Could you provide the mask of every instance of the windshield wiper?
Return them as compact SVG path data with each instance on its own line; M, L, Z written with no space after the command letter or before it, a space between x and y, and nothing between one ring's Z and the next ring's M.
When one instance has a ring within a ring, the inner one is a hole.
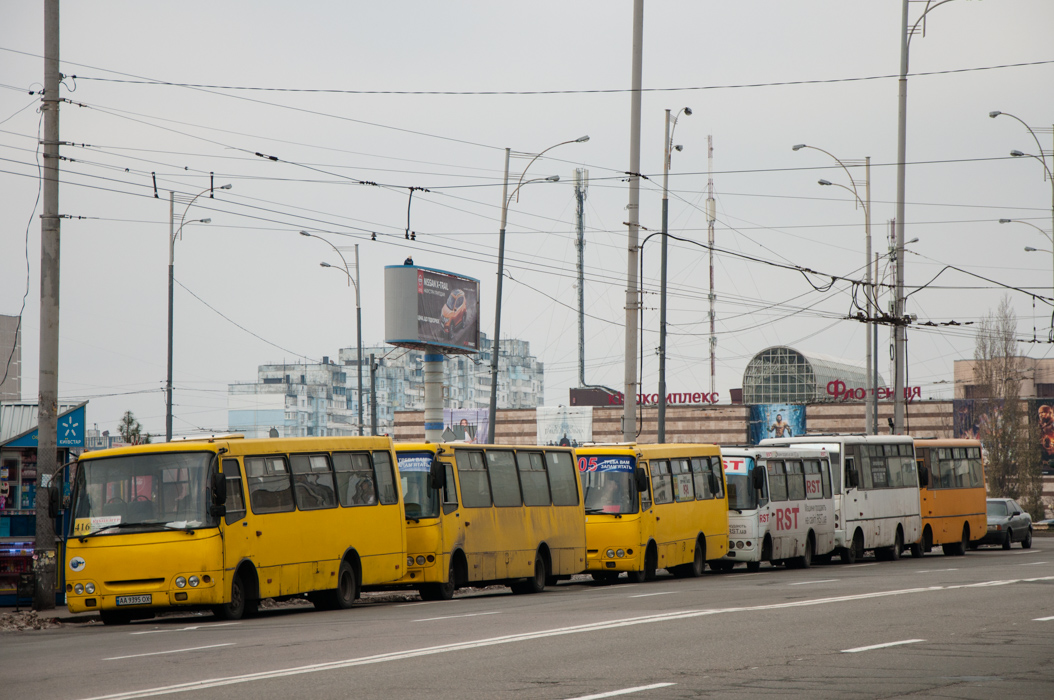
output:
M151 526L161 524L159 523L144 523L138 522L134 523L128 522L130 523L119 523L107 526L95 531L88 533L90 535L97 535L112 529L124 529L134 527Z
M584 512L588 514L601 514L606 512L603 507L598 508L594 507L589 508L584 508Z

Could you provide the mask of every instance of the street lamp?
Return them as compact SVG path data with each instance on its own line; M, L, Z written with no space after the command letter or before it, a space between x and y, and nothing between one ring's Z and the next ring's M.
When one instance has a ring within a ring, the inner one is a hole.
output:
M877 330L872 330L872 296L877 304L877 295L872 285L871 262L870 186L870 157L865 157L865 200L860 197L854 179L844 162L826 150L805 144L796 144L791 149L795 151L806 149L817 150L832 158L846 173L852 188L822 179L818 181L821 186L836 186L846 190L853 194L855 200L854 207L857 203L863 208L865 217L865 286L867 290L865 294L866 310L868 321L866 328L866 371L865 392L870 392L872 398L865 402L865 432L878 433L877 378Z
M359 269L359 263L358 244L354 244L356 272L354 278L350 273L347 263L340 250L325 238L302 230L299 235L318 239L330 245L342 260L343 268L333 266L325 262L320 263L320 267L336 269L342 271L346 274L349 286L353 284L355 291L357 339L357 350L356 363L357 367L358 409L357 413L358 431L359 436L364 435L363 424L363 410L362 357L362 338L360 290L358 282L360 278Z
M687 116L693 115L690 107L683 107L674 117L671 124L670 109L665 109L664 172L663 178L661 256L660 290L659 355L659 370L658 389L659 399L657 429L657 442L665 443L666 383L667 268L668 230L668 178L673 150L682 151L683 145L673 146L673 136L679 117L682 112Z
M216 189L227 190L232 188L231 183L215 188L211 187L205 189L190 199L185 209L178 228L174 228L174 192L170 190L170 236L168 294L168 324L167 357L166 404L166 441L172 441L173 427L172 409L173 405L173 336L174 314L174 249L176 238L181 236L182 229L185 225L195 223L211 223L211 218L188 221L184 220L195 200L207 192L212 192Z
M558 175L526 181L524 179L528 169L539 158L547 152L560 146L572 143L583 143L589 141L589 136L585 135L575 139L561 142L549 147L534 156L524 169L512 194L508 193L509 166L511 149L506 147L502 208L499 239L494 337L492 342L491 379L488 419L488 440L493 444L495 436L500 339L500 330L505 237L508 208L512 198L517 197L520 190L524 185L539 181L559 182Z
M1023 248L1025 252L1040 252L1049 253L1052 252L1045 249L1039 249L1032 247L1027 246Z
M1016 120L1026 128L1036 142L1038 155L1030 154L1014 149L1009 154L1014 157L1030 157L1039 161L1043 167L1045 179L1051 183L1051 221L1052 225L1051 238L1054 243L1054 173L1048 164L1039 139L1032 127L1015 115L999 111L991 111L988 116L993 119L1000 116L1006 116ZM1018 221L1032 226L1047 235L1045 231L1028 222ZM1052 153L1051 162L1054 166L1054 153ZM1000 220L1000 223L1005 223L1011 220ZM1054 254L1052 254L1052 263L1054 263Z

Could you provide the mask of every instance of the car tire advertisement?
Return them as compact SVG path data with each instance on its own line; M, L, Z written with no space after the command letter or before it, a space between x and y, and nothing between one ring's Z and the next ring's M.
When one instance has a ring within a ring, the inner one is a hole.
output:
M423 342L444 346L452 345L469 350L478 350L479 329L478 306L478 285L476 281L434 271L417 268L418 316L418 337Z

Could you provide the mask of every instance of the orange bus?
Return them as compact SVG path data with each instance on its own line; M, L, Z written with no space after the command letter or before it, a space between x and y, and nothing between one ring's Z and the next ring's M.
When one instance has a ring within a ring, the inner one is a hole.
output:
M984 537L987 530L986 501L986 489L980 441L967 439L917 439L915 445L920 484L920 505L923 530L921 540L910 547L913 556L921 556L937 545L941 545L944 555L963 555L967 547L975 549L977 545L972 543Z

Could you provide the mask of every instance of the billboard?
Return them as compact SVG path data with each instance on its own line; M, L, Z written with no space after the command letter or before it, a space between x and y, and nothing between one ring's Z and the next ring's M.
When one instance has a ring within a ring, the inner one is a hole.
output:
M585 443L592 442L592 406L564 407L537 407L536 412L537 434L537 445L562 445L576 447Z
M489 442L488 430L489 426L489 409L454 409L444 408L443 413L444 429L442 438L444 442L457 441L462 441L475 444L485 444Z
M806 434L806 406L799 404L755 404L750 406L748 430L749 443L756 446L762 439L771 438L780 438L802 436Z
M443 271L403 264L385 267L385 340L388 344L427 350L434 347L445 353L463 354L479 352L479 284L478 280Z

